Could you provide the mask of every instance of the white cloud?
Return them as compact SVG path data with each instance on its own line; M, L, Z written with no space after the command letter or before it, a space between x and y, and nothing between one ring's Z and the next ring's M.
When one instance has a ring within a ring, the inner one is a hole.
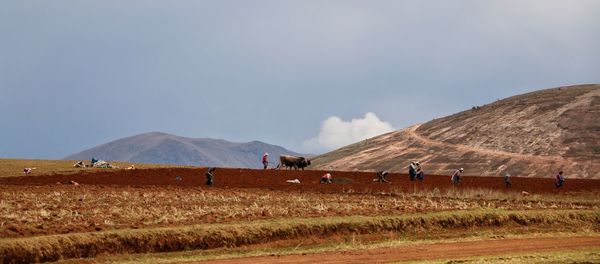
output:
M318 136L304 141L303 146L306 151L316 153L333 150L362 140L393 131L394 127L388 122L380 120L374 113L370 112L365 114L364 118L353 119L350 121L345 121L336 116L332 116L322 122Z

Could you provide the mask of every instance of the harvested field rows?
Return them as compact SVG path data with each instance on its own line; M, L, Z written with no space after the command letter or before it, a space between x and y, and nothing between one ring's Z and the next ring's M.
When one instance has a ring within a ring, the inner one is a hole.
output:
M560 193L552 189L552 179L513 178L513 187L509 191L501 187L501 179L485 177L465 177L460 187L452 187L447 176L428 176L424 182L409 182L407 175L393 174L389 177L391 183L372 183L374 173L358 172L333 172L335 183L327 185L318 183L322 171L251 170L247 169L217 169L215 173L216 184L211 188L204 185L203 169L173 168L163 169L87 171L66 175L55 174L51 175L0 178L0 237L15 237L122 229L130 229L279 218L365 215L383 215L487 208L520 210L525 209L598 209L600 202L597 195L599 180L569 180ZM530 196L522 197L519 190L525 190L535 194ZM565 199L565 193L577 194L580 198ZM299 179L301 184L286 183L285 179ZM79 186L69 185L69 181L79 182ZM582 193L590 196L581 198ZM537 197L539 192L545 197Z
M68 174L33 175L17 177L0 177L0 256L4 256L3 262L24 262L49 261L67 258L92 257L103 254L140 253L231 247L310 237L325 238L340 235L371 235L392 233L405 235L464 229L466 233L496 229L543 230L566 226L593 233L599 232L600 180L568 179L565 187L559 190L553 188L553 179L513 178L513 188L503 188L501 178L464 176L460 186L452 186L448 176L427 176L424 182L410 182L407 175L391 174L388 178L391 183L377 183L372 181L376 173L362 172L333 172L334 184L320 184L319 180L324 171L302 171L231 169L218 168L215 172L215 186L204 186L206 168L163 168L158 169L118 170L83 170ZM291 179L298 179L300 184L287 183ZM522 190L531 193L522 196Z
M142 187L116 186L81 186L60 185L56 186L0 186L0 237L20 237L60 233L83 232L119 229L130 229L210 223L217 223L279 218L366 215L364 216L403 214L417 212L429 212L483 208L496 209L581 209L592 210L600 208L600 201L587 201L513 196L484 191L435 193L427 192L408 194L375 195L361 194L334 194L291 192L250 189L229 189L167 186L163 187L148 186Z
M22 263L53 261L66 258L84 258L96 256L100 254L161 252L241 246L285 239L296 239L314 236L324 237L339 234L366 234L392 232L407 233L424 233L456 228L492 228L518 226L526 226L532 228L559 226L575 226L587 230L598 229L599 213L590 211L519 211L509 212L502 210L477 210L471 211L444 213L414 214L399 216L363 217L295 218L277 220L254 221L242 223L197 225L175 228L163 228L122 231L109 231L93 233L81 233L13 239L0 239L0 261Z

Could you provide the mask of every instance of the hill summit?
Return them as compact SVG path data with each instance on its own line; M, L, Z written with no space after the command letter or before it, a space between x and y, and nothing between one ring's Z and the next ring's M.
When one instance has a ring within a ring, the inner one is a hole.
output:
M312 160L315 168L347 170L373 170L386 169L398 172L406 172L410 161L420 161L426 173L447 175L457 168L464 167L466 175L495 176L502 176L508 173L515 176L551 176L559 170L564 170L567 176L582 178L600 178L600 85L592 84L556 88L537 91L511 97L482 106L476 106L468 110L449 116L365 140L319 156Z
M124 161L145 163L186 165L256 168L262 167L261 158L264 152L269 153L272 166L277 165L279 155L284 154L304 156L303 155L286 149L282 147L258 141L253 141L245 143L235 143L220 139L200 138L189 138L158 132L150 132L116 140L66 157L63 159L78 160L86 160L94 157L109 161Z

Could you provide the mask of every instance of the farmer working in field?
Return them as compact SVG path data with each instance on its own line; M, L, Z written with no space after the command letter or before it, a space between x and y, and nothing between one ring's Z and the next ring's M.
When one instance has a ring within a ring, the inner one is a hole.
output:
M332 177L331 173L327 172L329 173L324 174L321 178L320 183L329 184L333 183L332 182Z
M415 163L416 177L418 180L422 182L424 179L424 173L422 167L418 161L416 162Z
M269 154L265 152L262 157L262 162L264 166L265 171L266 170L268 166L268 156Z
M507 173L504 178L504 183L506 188L508 188L512 187L512 185L510 177L511 175L508 173Z
M207 180L206 181L206 185L210 186L213 185L214 181L213 179L214 175L212 174L213 172L216 168L214 167L210 167L205 174Z
M416 165L415 162L411 162L411 164L409 166L409 173L410 181L414 181L416 178L417 173L416 169Z
M382 182L387 183L388 181L384 178L390 173L386 170L381 171L377 172L377 178L373 180L377 182Z
M556 188L561 188L564 184L564 180L563 171L559 171L559 172L555 177L555 184Z
M451 180L453 185L457 185L460 184L460 178L464 169L463 168L459 168L461 169L456 170L451 177Z

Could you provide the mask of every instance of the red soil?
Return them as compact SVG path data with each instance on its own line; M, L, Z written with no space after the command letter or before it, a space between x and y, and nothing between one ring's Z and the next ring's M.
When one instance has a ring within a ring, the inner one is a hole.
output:
M52 189L57 183L68 184L73 181L83 185L97 185L101 188L113 188L119 186L138 186L145 189L149 186L155 186L168 192L179 187L191 187L227 189L228 192L238 188L259 188L275 190L309 192L336 193L372 193L423 190L430 190L436 188L442 191L453 188L463 189L484 188L507 190L503 185L503 179L499 177L485 177L463 176L461 185L457 188L451 185L449 176L426 175L424 182L410 182L407 174L390 174L387 178L391 183L378 183L372 181L377 176L372 172L332 172L334 184L319 184L320 177L326 172L313 170L300 171L286 170L265 170L218 168L213 172L215 183L211 188L204 185L206 168L165 168L163 169L152 169L124 170L108 169L104 171L87 171L83 168L80 173L64 175L58 174L12 177L0 177L0 185L12 185L5 188L27 189L31 186L41 186L34 188ZM250 258L244 263L269 263L281 261L288 263L304 263L318 259L327 263L370 263L382 260L394 261L411 259L471 256L496 254L501 245L467 251L461 249L462 255L451 255L456 252L457 245L440 245L440 251L422 252L413 247L401 249L384 249L316 254L304 256ZM564 187L557 191L554 187L552 178L527 178L513 177L512 181L513 185L509 191L537 193L559 193L600 192L600 180L584 179L567 179ZM28 234L18 223L13 223L15 232L20 233L15 237L55 233L59 228L51 226L40 226L44 228ZM558 245L551 241L542 241L539 247L526 249L530 251L555 249ZM71 232L93 231L96 226L80 226L74 225L72 229L61 229L60 233ZM510 250L522 250L524 245L531 245L536 241L510 242ZM299 179L300 184L286 183L292 179ZM588 243L577 239L577 246ZM599 241L594 237L593 246L598 246ZM470 246L485 245L489 244L479 242ZM409 255L409 251L420 251L415 255ZM238 263L240 259L232 261L222 263ZM139 228L134 222L130 228ZM570 241L561 242L561 246ZM413 256L408 259L403 256ZM63 189L71 186L62 186Z
M441 191L452 188L468 189L479 188L484 188L534 193L578 192L587 191L595 192L600 190L600 179L567 179L564 186L558 190L554 187L554 178L530 178L512 177L512 189L504 188L502 177L487 177L463 176L460 186L453 188L449 176L427 175L424 182L411 182L406 174L390 174L386 177L391 183L378 183L372 181L377 176L372 172L348 172L336 171L332 172L334 184L319 184L320 177L326 172L313 170L264 170L225 168L219 168L214 171L214 187L223 188L265 188L275 190L315 191L327 193L352 192L379 192L429 190L437 188ZM99 185L160 186L205 186L205 176L206 168L163 168L165 169L109 170L98 172L89 172L83 171L79 173L66 175L56 174L36 176L10 177L0 178L0 184L11 185L44 185L61 183L66 185L72 180L80 184ZM286 180L299 179L300 184L287 183Z
M442 243L427 245L416 245L353 251L330 252L314 254L278 256L254 257L219 260L207 262L212 264L247 263L259 264L264 263L312 263L316 262L329 264L336 263L385 263L403 261L447 259L520 253L529 252L551 252L555 251L581 248L600 247L600 237L570 237L566 238L543 238L509 239L483 241L448 243Z

